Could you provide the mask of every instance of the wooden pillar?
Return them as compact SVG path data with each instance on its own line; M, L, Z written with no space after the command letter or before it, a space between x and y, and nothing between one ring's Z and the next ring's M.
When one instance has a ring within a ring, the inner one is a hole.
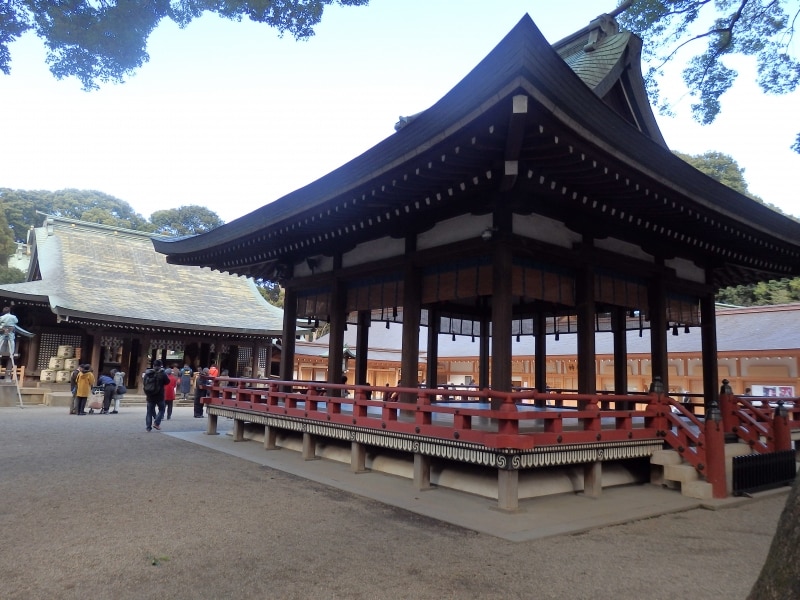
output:
M426 377L426 384L428 388L433 388L438 387L438 338L440 322L439 321L440 316L438 310L432 308L428 310L427 352Z
M577 349L578 393L585 394L595 394L597 390L595 339L596 330L594 292L594 270L588 266L578 272L576 281L577 319L578 328L577 337Z
M331 290L330 325L328 356L328 383L342 383L344 350L344 329L346 318L345 308L346 298L346 288L343 282L337 279L333 283ZM353 383L352 379L348 382Z
M614 383L614 392L619 395L627 394L628 388L627 347L627 316L625 307L613 307L611 314L611 323L613 339ZM619 410L626 408L622 402L616 404L615 408Z
M297 296L296 291L290 288L285 288L284 306L283 333L281 348L280 379L286 381L294 380L294 364L295 358L296 336L297 306Z
M136 382L137 388L141 390L141 376L150 366L150 358L149 354L151 341L151 336L143 336L140 341L141 345L141 351L139 357L138 371L131 380ZM82 360L81 362L86 362Z
M512 377L512 296L511 291L512 269L512 251L510 243L502 239L495 245L493 260L493 291L491 309L492 353L491 386L494 391L511 391ZM501 400L492 400L492 408L498 409Z
M101 334L102 332L98 331L94 331L92 335L91 359L88 361L92 368L96 379L101 375L100 367L102 348L100 344Z
M363 385L369 385L368 372L368 362L369 336L371 321L371 310L360 310L358 314L355 371L355 383Z
M269 337L266 349L265 358L265 366L264 377L269 378L272 374L272 370L273 348L274 340ZM256 371L253 373L257 375L259 364L259 359L257 356L255 364Z
M480 319L479 352L479 385L480 389L490 388L490 336L489 331L490 329L488 317L483 313Z
M403 301L403 317L401 363L401 385L405 387L417 387L418 383L419 351L419 333L421 317L421 306L422 280L421 273L413 263L412 259L407 257L404 274ZM406 238L406 256L411 257L416 251L416 238ZM409 394L401 394L401 401L408 402L415 402L417 397Z
M535 376L535 387L538 392L545 392L547 387L546 378L547 344L547 338L546 334L547 330L546 320L546 316L544 312L540 312L535 315L535 344L534 348L535 356L535 362L534 366Z
M715 303L713 294L709 293L700 298L701 334L701 352L705 414L708 414L709 407L719 401L717 348Z
M666 328L667 324L666 313L666 291L661 277L657 276L648 283L648 316L650 323L651 353L651 382L656 376L660 376L663 383L665 392L669 391L668 378L667 335Z
M26 373L32 373L38 369L39 341L41 337L41 334L37 334L32 338L27 339L27 348L25 360L25 369Z
M251 346L250 377L255 378L257 377L259 365L259 358L261 350L261 344L256 343Z

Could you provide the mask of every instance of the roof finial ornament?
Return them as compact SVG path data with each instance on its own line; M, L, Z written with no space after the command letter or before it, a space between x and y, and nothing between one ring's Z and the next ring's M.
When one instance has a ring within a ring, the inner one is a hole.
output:
M608 37L619 33L619 26L614 17L607 14L601 14L589 23L592 28L589 34L589 38L587 43L583 49L586 52L591 52L595 50L597 44Z

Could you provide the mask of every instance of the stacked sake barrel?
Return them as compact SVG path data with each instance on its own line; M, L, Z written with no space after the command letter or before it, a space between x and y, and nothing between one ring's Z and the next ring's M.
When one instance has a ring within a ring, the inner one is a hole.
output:
M43 382L68 383L72 372L79 365L79 358L75 357L75 350L73 346L65 345L58 347L57 354L49 359L48 368L41 371L40 380Z

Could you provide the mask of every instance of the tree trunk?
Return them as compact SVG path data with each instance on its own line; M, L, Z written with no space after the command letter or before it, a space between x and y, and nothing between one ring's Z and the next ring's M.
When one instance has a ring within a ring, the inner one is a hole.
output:
M800 598L800 478L796 479L778 523L776 532L767 557L760 574L748 597L748 600L795 600Z

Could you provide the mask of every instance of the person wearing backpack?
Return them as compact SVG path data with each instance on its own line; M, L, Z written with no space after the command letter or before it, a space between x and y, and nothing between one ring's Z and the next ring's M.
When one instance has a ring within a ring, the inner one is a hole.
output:
M149 433L153 427L157 430L161 430L161 423L164 416L165 408L165 402L164 387L169 383L169 379L164 371L162 361L157 359L153 363L152 368L146 370L142 377L142 387L146 397L147 402L146 423L146 429Z

